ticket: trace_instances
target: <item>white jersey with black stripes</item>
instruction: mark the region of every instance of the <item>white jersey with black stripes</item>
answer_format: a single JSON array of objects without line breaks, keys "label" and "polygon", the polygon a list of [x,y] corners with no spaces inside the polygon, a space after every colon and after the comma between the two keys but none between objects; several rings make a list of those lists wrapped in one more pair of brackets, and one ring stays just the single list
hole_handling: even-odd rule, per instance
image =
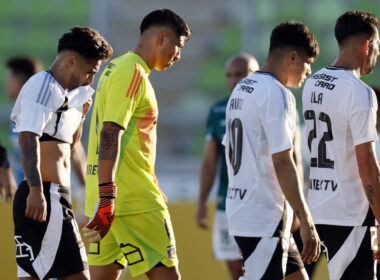
[{"label": "white jersey with black stripes", "polygon": [[227,104],[226,117],[226,135],[224,140],[229,181],[228,191],[226,201],[226,209],[230,233],[235,236],[259,237],[283,236],[288,238],[290,231],[290,225],[293,217],[292,210],[287,202],[277,179],[271,155],[293,148],[293,142],[296,125],[296,112],[295,99],[292,93],[281,84],[275,77],[268,73],[258,71],[241,80],[235,88]]},{"label": "white jersey with black stripes", "polygon": [[374,219],[364,192],[358,168],[355,150],[356,145],[377,140],[376,123],[377,100],[372,89],[345,68],[333,67],[329,66],[322,69],[313,75],[306,81],[303,93],[303,108],[309,149],[311,153],[310,164],[310,181],[308,193],[308,202],[315,224],[321,224],[347,226],[353,226],[370,225],[374,223]]},{"label": "white jersey with black stripes", "polygon": [[14,132],[18,132],[27,131],[35,133],[40,136],[44,133],[64,142],[72,144],[73,139],[73,135],[78,128],[82,117],[83,104],[91,97],[94,91],[90,86],[85,86],[79,87],[69,92],[63,89],[49,71],[43,71],[32,76],[24,85],[17,99],[11,114],[11,119],[15,124]]}]

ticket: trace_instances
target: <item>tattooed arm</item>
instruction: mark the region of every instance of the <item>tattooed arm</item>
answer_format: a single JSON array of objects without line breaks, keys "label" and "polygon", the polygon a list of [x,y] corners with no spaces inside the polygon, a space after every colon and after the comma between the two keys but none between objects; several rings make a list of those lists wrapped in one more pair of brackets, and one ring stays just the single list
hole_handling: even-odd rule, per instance
[{"label": "tattooed arm", "polygon": [[47,207],[45,198],[43,192],[43,187],[41,175],[40,170],[40,149],[38,135],[34,133],[30,132],[21,132],[19,137],[20,151],[20,158],[21,162],[30,190],[27,200],[26,216],[35,220],[41,222],[46,220]]},{"label": "tattooed arm", "polygon": [[[375,151],[374,142],[368,142],[355,146],[357,160],[359,172],[365,193],[367,197],[368,201],[376,220],[380,223],[380,171]],[[374,259],[377,259],[378,263],[380,260],[380,249],[378,248],[374,253]],[[379,226],[378,228],[377,237],[379,241]]]},{"label": "tattooed arm", "polygon": [[104,122],[100,137],[99,153],[98,168],[98,172],[99,184],[111,182],[114,182],[116,169],[117,167],[119,157],[121,136],[123,132],[123,128],[117,124],[112,122]]},{"label": "tattooed arm", "polygon": [[378,222],[380,222],[380,173],[379,166],[377,160],[374,146],[374,142],[369,142],[355,146],[357,161],[360,175],[365,192],[371,208]]}]

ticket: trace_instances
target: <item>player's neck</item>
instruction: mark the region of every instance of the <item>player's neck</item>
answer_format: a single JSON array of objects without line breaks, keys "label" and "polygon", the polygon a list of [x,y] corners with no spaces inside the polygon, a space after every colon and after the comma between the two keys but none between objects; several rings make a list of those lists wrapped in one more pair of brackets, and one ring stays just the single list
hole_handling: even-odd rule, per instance
[{"label": "player's neck", "polygon": [[357,53],[353,52],[354,51],[344,49],[340,49],[339,52],[338,56],[332,64],[332,66],[345,68],[352,72],[358,79],[362,76],[361,71],[363,62],[363,58],[360,58]]},{"label": "player's neck", "polygon": [[154,52],[151,50],[153,49],[149,43],[146,39],[141,38],[139,42],[133,51],[133,52],[141,57],[149,68],[149,69],[153,69],[154,67],[155,60],[154,56]]},{"label": "player's neck", "polygon": [[268,59],[260,71],[267,72],[274,76],[281,84],[285,86],[288,80],[287,74],[286,70],[284,70],[280,63],[273,61],[273,59]]},{"label": "player's neck", "polygon": [[56,60],[49,69],[55,80],[60,84],[63,89],[68,89],[67,87],[67,83],[65,75],[64,76],[65,71],[63,70],[62,69],[61,64]]}]

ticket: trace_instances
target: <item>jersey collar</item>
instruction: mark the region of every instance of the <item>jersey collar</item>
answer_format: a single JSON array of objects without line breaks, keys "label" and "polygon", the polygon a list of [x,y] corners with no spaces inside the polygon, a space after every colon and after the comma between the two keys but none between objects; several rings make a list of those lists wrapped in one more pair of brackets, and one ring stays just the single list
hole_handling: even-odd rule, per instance
[{"label": "jersey collar", "polygon": [[128,52],[128,54],[133,55],[135,58],[137,63],[141,65],[145,71],[146,75],[149,75],[151,71],[151,70],[147,65],[145,61],[137,54],[133,52],[129,51],[131,52]]},{"label": "jersey collar", "polygon": [[279,82],[279,81],[273,74],[269,72],[263,71],[258,70],[258,71],[253,72],[256,74],[261,74],[266,75],[271,77],[277,81]]}]

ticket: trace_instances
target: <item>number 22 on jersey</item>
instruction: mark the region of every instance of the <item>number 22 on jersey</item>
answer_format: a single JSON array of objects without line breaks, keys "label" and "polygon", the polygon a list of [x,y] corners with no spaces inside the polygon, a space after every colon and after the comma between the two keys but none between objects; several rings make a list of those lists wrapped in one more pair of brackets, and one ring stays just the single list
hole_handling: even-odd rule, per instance
[{"label": "number 22 on jersey", "polygon": [[[313,129],[309,131],[308,138],[308,146],[311,153],[312,153],[312,141],[315,139],[319,139],[318,146],[318,150],[317,157],[311,157],[311,161],[310,163],[311,167],[324,168],[329,168],[334,169],[334,161],[327,158],[326,142],[333,140],[333,137],[331,124],[331,120],[328,114],[321,112],[319,113],[318,120],[314,110],[306,110],[304,114],[305,121],[309,120],[313,121]],[[322,135],[317,135],[317,122],[321,122],[325,123],[327,127],[327,131],[323,132]]]}]

